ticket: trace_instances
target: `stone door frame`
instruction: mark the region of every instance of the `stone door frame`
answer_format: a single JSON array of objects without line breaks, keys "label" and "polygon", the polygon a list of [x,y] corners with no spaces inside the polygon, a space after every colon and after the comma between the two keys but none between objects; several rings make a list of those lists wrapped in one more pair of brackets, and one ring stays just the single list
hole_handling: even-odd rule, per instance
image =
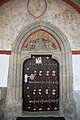
[{"label": "stone door frame", "polygon": [[[20,111],[19,114],[22,115],[22,77],[23,63],[26,59],[31,58],[31,55],[52,55],[52,58],[56,59],[58,62],[60,66],[60,75],[59,73],[60,81],[60,110],[55,112],[52,112],[51,115],[56,116],[65,116],[66,120],[69,120],[70,117],[70,120],[75,120],[75,105],[73,95],[73,80],[72,69],[72,65],[71,50],[70,45],[67,39],[63,33],[57,28],[49,23],[43,22],[35,22],[30,25],[26,26],[19,34],[14,43],[12,46],[12,53],[10,57],[9,70],[8,84],[7,93],[8,93],[7,95],[8,101],[10,98],[10,101],[16,101],[16,107],[17,105],[19,109],[18,110]],[[27,37],[34,32],[39,30],[43,30],[48,32],[53,36],[55,37],[58,42],[60,46],[61,50],[45,51],[42,52],[41,50],[39,51],[27,51],[22,49],[22,46]],[[38,115],[45,115],[45,113],[41,113]],[[67,118],[66,114],[69,114],[69,117]],[[72,109],[73,109],[73,111],[69,111]],[[47,112],[46,115],[48,115]],[[27,113],[26,114],[27,116]],[[36,116],[36,113],[35,114]]]}]

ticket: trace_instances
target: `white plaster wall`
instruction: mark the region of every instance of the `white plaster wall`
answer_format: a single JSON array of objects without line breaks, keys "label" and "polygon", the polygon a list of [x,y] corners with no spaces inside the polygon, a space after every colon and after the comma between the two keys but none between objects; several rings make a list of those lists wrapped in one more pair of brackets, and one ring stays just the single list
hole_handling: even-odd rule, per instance
[{"label": "white plaster wall", "polygon": [[77,119],[78,120],[80,120],[80,55],[72,55],[73,67],[73,81],[74,85],[73,83],[74,87],[74,95],[76,103]]},{"label": "white plaster wall", "polygon": [[9,55],[0,55],[0,87],[6,87],[7,85],[7,79],[8,75],[9,61]]},{"label": "white plaster wall", "polygon": [[72,56],[73,64],[73,75],[74,89],[74,95],[76,103],[77,119],[78,120],[80,120],[80,55],[74,55]]},{"label": "white plaster wall", "polygon": [[74,90],[80,90],[80,55],[74,55],[72,56],[73,64],[73,78],[74,86]]}]

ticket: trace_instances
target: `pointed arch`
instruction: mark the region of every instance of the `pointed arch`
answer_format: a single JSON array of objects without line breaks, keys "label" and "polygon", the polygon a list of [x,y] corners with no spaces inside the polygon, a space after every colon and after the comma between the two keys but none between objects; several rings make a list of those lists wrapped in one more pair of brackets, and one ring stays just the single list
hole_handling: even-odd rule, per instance
[{"label": "pointed arch", "polygon": [[[12,46],[12,53],[10,57],[10,63],[8,83],[8,93],[9,91],[11,93],[7,95],[9,100],[10,99],[13,99],[17,101],[22,100],[22,83],[23,78],[22,73],[24,60],[31,58],[31,55],[51,55],[54,60],[55,58],[58,62],[60,67],[60,75],[59,73],[60,85],[59,87],[60,91],[60,108],[57,114],[52,113],[52,115],[65,116],[66,120],[67,112],[63,110],[66,109],[67,111],[72,107],[74,110],[74,111],[71,111],[70,116],[72,113],[72,119],[74,120],[76,112],[75,114],[75,105],[74,101],[73,94],[73,82],[72,69],[72,65],[71,50],[69,42],[65,36],[58,28],[51,24],[46,22],[40,21],[41,22],[36,22],[29,25],[22,29],[22,30],[19,34]],[[44,50],[35,51],[31,51],[23,50],[22,47],[28,37],[35,32],[41,30],[45,31],[54,37],[56,41],[59,45],[60,46],[60,50],[42,51]],[[20,103],[22,107],[22,101]],[[74,103],[74,104],[73,106],[71,103]],[[23,114],[21,113],[20,113],[21,115]],[[11,96],[9,96],[10,94]]]},{"label": "pointed arch", "polygon": [[26,39],[27,38],[32,34],[37,31],[42,30],[47,32],[53,36],[57,41],[57,42],[60,46],[61,47],[61,51],[66,52],[64,53],[68,52],[72,52],[71,51],[70,45],[66,37],[65,36],[58,28],[47,22],[34,22],[36,23],[31,23],[33,24],[29,25],[22,29],[22,30],[19,34],[17,38],[13,44],[12,47],[14,50],[15,51],[19,51],[17,52],[21,51],[22,46]]}]

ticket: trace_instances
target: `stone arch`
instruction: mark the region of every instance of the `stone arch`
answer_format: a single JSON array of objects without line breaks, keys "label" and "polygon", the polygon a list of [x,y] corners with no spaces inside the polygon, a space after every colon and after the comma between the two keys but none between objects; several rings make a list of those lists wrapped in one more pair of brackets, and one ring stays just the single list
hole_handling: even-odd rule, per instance
[{"label": "stone arch", "polygon": [[[65,116],[65,118],[68,113],[72,120],[75,120],[75,109],[69,114],[70,113],[65,112],[63,106],[65,107],[64,105],[66,100],[69,102],[66,102],[66,108],[65,108],[66,110],[68,105],[68,110],[70,107],[75,108],[75,107],[69,104],[70,102],[68,101],[74,102],[73,93],[73,82],[72,71],[72,67],[71,50],[70,45],[67,39],[63,33],[56,27],[49,23],[43,22],[35,22],[30,25],[26,26],[19,34],[12,46],[12,53],[10,59],[9,69],[8,86],[7,98],[16,101],[20,102],[21,105],[22,106],[22,70],[24,60],[30,58],[32,54],[38,55],[36,54],[43,55],[52,55],[52,58],[56,59],[60,65],[60,110],[55,114],[56,113],[51,113],[55,116]],[[40,30],[43,30],[49,33],[56,38],[56,39],[60,46],[61,50],[57,50],[47,51],[48,52],[44,51],[30,51],[22,50],[23,43],[25,42],[26,38],[32,34],[33,33]],[[22,112],[20,111],[20,113],[22,116]],[[20,110],[21,110],[22,110],[22,108],[21,106]],[[16,107],[18,105],[17,103]],[[66,120],[70,120],[68,119],[66,119]],[[71,115],[72,113],[72,118]]]},{"label": "stone arch", "polygon": [[[70,69],[72,68],[71,63],[70,66],[68,61],[72,62],[71,61],[71,51],[69,43],[67,39],[63,33],[57,28],[49,23],[43,22],[37,22],[35,23],[34,23],[26,27],[21,31],[16,40],[12,46],[13,50],[12,48],[13,55],[15,53],[19,54],[21,51],[22,46],[26,38],[32,33],[38,30],[42,30],[41,29],[46,31],[48,32],[55,37],[60,45],[61,49],[61,54],[63,55],[61,55],[64,60],[64,63],[63,61],[65,68],[66,66],[66,70],[63,70],[63,74],[65,71],[67,76],[67,73],[68,75],[69,77],[69,81],[66,81],[70,83],[70,80],[72,84],[72,71],[70,71],[69,70]],[[67,85],[70,87],[65,89],[67,89],[66,92],[67,90],[72,91],[72,86],[71,84]],[[67,95],[70,95],[68,91]],[[15,59],[17,59],[16,56]],[[70,72],[68,73],[66,72],[68,72],[68,71]],[[19,55],[18,57],[20,57]]]},{"label": "stone arch", "polygon": [[39,30],[43,30],[48,32],[57,39],[58,43],[59,43],[62,50],[63,51],[68,52],[66,51],[70,51],[70,45],[65,35],[56,27],[49,23],[43,22],[36,22],[32,24],[27,26],[24,28],[22,30],[17,37],[15,41],[12,46],[12,49],[13,47],[14,51],[18,51],[18,53],[21,49],[22,45],[27,37],[32,33]]}]

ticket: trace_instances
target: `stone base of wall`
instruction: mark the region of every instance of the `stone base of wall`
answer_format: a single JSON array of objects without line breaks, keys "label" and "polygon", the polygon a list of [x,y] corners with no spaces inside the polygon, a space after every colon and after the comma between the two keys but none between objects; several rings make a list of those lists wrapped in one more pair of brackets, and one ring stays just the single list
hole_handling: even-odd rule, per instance
[{"label": "stone base of wall", "polygon": [[0,120],[4,120],[4,110],[5,104],[6,92],[6,88],[0,88]]},{"label": "stone base of wall", "polygon": [[4,120],[4,109],[3,111],[4,107],[4,101],[2,101],[4,100],[0,101],[0,120]]},{"label": "stone base of wall", "polygon": [[10,101],[6,101],[6,106],[4,111],[5,115],[5,119],[3,120],[17,120],[15,119],[19,116],[21,116],[21,112],[22,110],[21,106],[21,102],[13,100],[8,100]]}]

